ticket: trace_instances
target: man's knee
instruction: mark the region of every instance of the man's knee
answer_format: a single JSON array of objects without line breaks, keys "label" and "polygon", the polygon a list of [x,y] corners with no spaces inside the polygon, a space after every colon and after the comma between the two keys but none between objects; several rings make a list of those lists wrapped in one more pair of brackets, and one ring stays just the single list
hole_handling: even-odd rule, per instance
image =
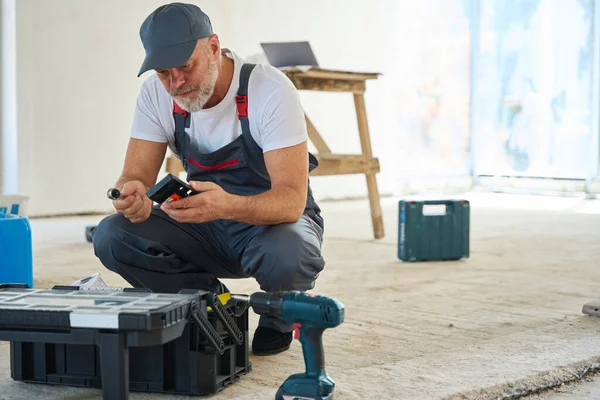
[{"label": "man's knee", "polygon": [[118,233],[122,230],[124,225],[129,221],[120,214],[113,214],[101,220],[92,233],[92,241],[95,255],[96,255],[104,266],[110,270],[117,272],[119,263],[115,258],[115,254],[114,250],[116,241],[118,241]]},{"label": "man's knee", "polygon": [[313,229],[308,229],[288,224],[269,227],[258,236],[252,240],[245,252],[243,261],[246,272],[255,278],[260,285],[262,290],[270,292],[281,290],[308,290],[313,288],[316,280],[325,265],[325,261],[321,253],[321,244],[322,240],[318,231]]}]

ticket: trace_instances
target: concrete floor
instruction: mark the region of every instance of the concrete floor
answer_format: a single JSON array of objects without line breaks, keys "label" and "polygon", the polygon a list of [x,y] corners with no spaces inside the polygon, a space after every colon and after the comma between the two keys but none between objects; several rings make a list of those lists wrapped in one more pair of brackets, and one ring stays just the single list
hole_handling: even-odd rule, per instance
[{"label": "concrete floor", "polygon": [[[595,379],[593,380],[584,382],[579,384],[561,388],[557,390],[544,398],[548,400],[585,400],[600,399],[600,381]],[[543,396],[540,396],[540,400],[542,400]]]},{"label": "concrete floor", "polygon": [[[600,255],[600,201],[585,201],[579,198],[560,198],[472,193],[463,196],[471,201],[471,258],[454,262],[406,264],[397,259],[397,199],[383,199],[386,238],[373,241],[368,205],[364,200],[322,204],[326,221],[324,251],[328,264],[314,291],[338,298],[346,305],[346,321],[341,327],[326,332],[324,337],[327,368],[337,383],[336,399],[481,399],[514,398],[521,389],[543,385],[554,380],[568,379],[575,369],[597,362],[600,357],[599,319],[583,316],[580,311],[584,302],[600,298],[598,259]],[[35,273],[36,287],[68,283],[99,270],[109,285],[125,285],[121,278],[102,269],[83,237],[84,226],[98,222],[99,217],[33,220]],[[264,358],[252,357],[254,371],[212,398],[217,399],[271,399],[280,383],[289,375],[303,370],[302,354],[296,341],[291,350],[278,356]],[[46,399],[84,399],[101,398],[100,391],[16,383],[11,381],[7,345],[0,345],[0,400],[42,397]],[[225,281],[232,291],[248,293],[258,289],[254,281]],[[132,394],[131,399],[183,397]],[[251,334],[258,318],[251,315]]]}]

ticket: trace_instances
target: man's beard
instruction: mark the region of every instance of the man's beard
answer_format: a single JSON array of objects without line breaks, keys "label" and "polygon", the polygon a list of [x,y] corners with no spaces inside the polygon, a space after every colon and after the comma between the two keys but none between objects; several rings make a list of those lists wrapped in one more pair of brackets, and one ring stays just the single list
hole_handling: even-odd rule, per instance
[{"label": "man's beard", "polygon": [[[203,85],[188,86],[170,90],[169,92],[179,106],[184,110],[188,112],[193,112],[200,111],[212,96],[218,76],[218,72],[216,64],[213,60],[209,59],[208,62],[208,66],[207,79]],[[190,95],[185,97],[178,96],[189,92],[194,92]]]}]

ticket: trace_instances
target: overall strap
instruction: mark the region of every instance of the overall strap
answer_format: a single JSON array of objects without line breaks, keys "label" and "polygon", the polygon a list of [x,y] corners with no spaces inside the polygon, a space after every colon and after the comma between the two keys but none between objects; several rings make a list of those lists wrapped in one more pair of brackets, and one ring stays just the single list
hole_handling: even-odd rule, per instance
[{"label": "overall strap", "polygon": [[178,135],[185,133],[185,128],[190,126],[190,122],[189,113],[181,108],[174,100],[173,103],[173,116],[175,124],[175,137],[177,138]]},{"label": "overall strap", "polygon": [[248,84],[250,76],[252,71],[256,65],[254,64],[245,63],[242,67],[240,73],[239,83],[239,87],[236,98],[236,101],[238,113],[238,119],[240,120],[242,129],[242,133],[246,136],[250,135],[249,123],[248,116]]}]

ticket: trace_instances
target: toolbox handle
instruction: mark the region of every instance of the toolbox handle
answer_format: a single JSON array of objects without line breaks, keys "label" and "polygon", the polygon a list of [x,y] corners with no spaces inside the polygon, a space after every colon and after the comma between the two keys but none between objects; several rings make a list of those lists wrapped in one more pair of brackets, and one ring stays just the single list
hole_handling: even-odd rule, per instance
[{"label": "toolbox handle", "polygon": [[423,200],[423,205],[450,205],[455,203],[455,200],[425,200],[424,202]]},{"label": "toolbox handle", "polygon": [[[422,207],[421,211],[424,217],[431,216],[435,216],[446,215],[454,212],[457,205],[466,202],[465,200],[428,200],[422,202]],[[443,212],[438,211],[436,212],[434,211],[442,208],[437,206],[446,206],[443,208]]]}]

